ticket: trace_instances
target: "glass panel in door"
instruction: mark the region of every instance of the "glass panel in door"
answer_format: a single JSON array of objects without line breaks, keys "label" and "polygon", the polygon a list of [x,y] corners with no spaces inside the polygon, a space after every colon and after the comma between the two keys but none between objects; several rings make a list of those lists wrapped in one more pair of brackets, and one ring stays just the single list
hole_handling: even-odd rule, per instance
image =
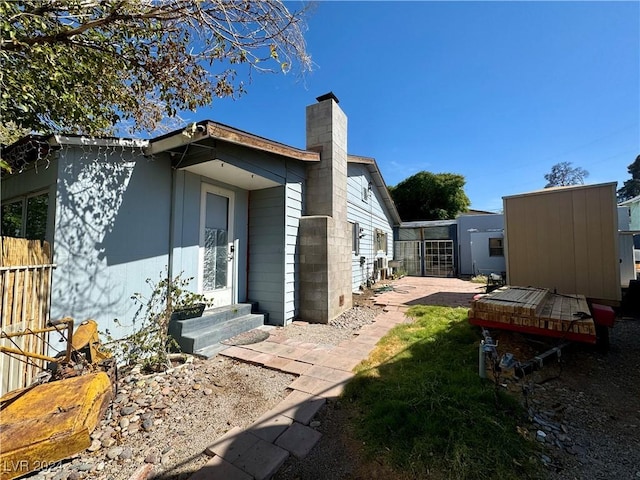
[{"label": "glass panel in door", "polygon": [[209,186],[204,186],[203,193],[201,236],[201,283],[202,293],[213,302],[213,306],[224,306],[232,303],[233,254],[230,248],[232,235],[230,222],[232,206],[232,194],[226,195],[224,191],[219,191]]}]

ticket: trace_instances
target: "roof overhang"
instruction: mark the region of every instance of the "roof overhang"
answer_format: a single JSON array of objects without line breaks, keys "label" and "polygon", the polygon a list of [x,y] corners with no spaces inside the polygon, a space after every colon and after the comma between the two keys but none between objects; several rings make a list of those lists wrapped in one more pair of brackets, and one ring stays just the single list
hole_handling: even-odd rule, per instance
[{"label": "roof overhang", "polygon": [[348,155],[348,162],[366,165],[369,172],[372,178],[373,183],[382,197],[383,202],[387,210],[391,216],[395,226],[402,224],[400,216],[388,190],[385,182],[374,158],[354,155]]},{"label": "roof overhang", "polygon": [[320,162],[320,156],[319,152],[298,149],[281,143],[266,139],[232,127],[212,121],[207,120],[202,122],[194,123],[183,129],[151,140],[147,153],[151,155],[167,152],[180,152],[188,145],[210,139],[224,142],[307,162]]}]

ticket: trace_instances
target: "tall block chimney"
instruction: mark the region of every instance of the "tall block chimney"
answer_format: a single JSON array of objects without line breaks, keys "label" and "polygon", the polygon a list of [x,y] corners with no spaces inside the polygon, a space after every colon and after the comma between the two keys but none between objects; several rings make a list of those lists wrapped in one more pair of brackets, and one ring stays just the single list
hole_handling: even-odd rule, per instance
[{"label": "tall block chimney", "polygon": [[351,275],[352,238],[350,225],[347,221],[347,117],[338,105],[338,100],[332,92],[317,98],[318,102],[306,108],[306,149],[320,152],[320,162],[308,166],[305,190],[306,215],[300,219],[300,316],[303,320],[320,323],[327,323],[352,306]]}]

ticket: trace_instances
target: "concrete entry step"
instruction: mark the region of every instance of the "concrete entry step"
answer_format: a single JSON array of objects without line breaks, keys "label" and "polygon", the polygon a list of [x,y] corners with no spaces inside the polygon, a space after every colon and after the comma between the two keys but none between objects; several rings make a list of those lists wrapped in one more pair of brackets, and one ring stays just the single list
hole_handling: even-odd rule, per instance
[{"label": "concrete entry step", "polygon": [[250,313],[256,311],[258,304],[237,304],[218,308],[205,313],[200,317],[171,321],[169,327],[169,333],[176,341],[183,352],[197,354],[209,358],[220,352],[225,347],[220,345],[220,342],[263,325],[265,321],[265,315],[261,313]]}]

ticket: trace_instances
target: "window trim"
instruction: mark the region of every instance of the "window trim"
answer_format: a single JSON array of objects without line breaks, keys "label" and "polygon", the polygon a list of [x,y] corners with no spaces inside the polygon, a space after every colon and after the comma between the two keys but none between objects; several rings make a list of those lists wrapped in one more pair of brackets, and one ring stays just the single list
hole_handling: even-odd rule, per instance
[{"label": "window trim", "polygon": [[360,255],[360,227],[358,222],[350,222],[352,227],[352,254],[356,256]]},{"label": "window trim", "polygon": [[12,197],[2,201],[2,206],[16,203],[20,203],[22,207],[20,222],[20,227],[18,235],[18,238],[26,238],[27,229],[28,207],[28,203],[31,198],[42,196],[47,196],[47,217],[45,223],[45,228],[44,237],[42,240],[46,239],[49,227],[50,194],[50,190],[46,188],[22,195]]}]

